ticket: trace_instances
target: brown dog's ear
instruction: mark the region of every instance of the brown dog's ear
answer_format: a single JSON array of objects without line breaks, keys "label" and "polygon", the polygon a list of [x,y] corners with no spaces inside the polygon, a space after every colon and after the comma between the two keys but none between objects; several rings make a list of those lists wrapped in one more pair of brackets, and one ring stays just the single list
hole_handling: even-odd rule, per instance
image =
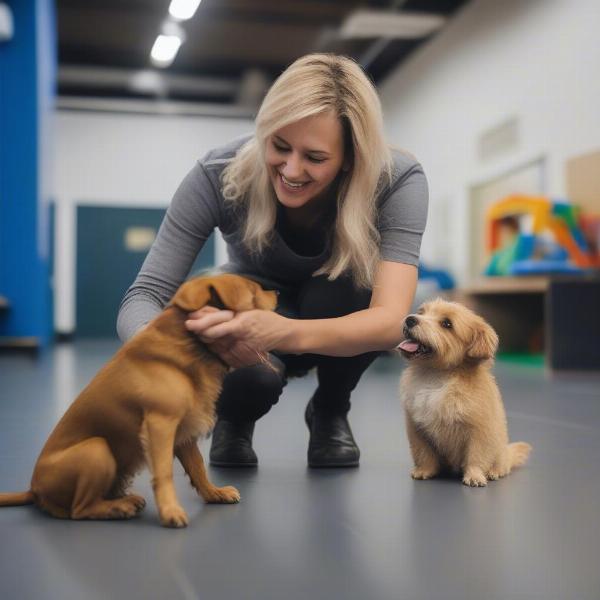
[{"label": "brown dog's ear", "polygon": [[172,299],[171,304],[175,305],[187,312],[193,312],[203,307],[208,304],[211,298],[211,285],[207,279],[198,278],[185,282],[178,290]]},{"label": "brown dog's ear", "polygon": [[479,319],[474,329],[474,333],[472,341],[467,353],[469,357],[477,359],[489,359],[494,356],[498,347],[499,340],[497,334],[491,326],[482,319]]},{"label": "brown dog's ear", "polygon": [[230,274],[225,274],[214,278],[211,282],[211,305],[215,302],[221,302],[217,307],[232,310],[236,312],[250,310],[254,308],[255,287],[259,287],[254,282],[238,275]]},{"label": "brown dog's ear", "polygon": [[229,309],[236,312],[254,309],[254,301],[255,291],[253,286],[258,287],[255,283],[240,276],[229,274],[223,274],[212,277],[201,277],[188,281],[181,286],[172,299],[172,303],[187,312],[193,312],[200,309],[208,304],[220,309]]}]

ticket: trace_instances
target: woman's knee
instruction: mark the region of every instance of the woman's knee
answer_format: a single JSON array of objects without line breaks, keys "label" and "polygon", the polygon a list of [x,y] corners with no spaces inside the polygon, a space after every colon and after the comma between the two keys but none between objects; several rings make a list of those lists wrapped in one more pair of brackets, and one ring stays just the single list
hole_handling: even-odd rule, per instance
[{"label": "woman's knee", "polygon": [[261,364],[248,367],[237,368],[225,377],[217,409],[220,417],[230,420],[255,420],[267,412],[278,400],[286,383],[284,374],[275,367]]}]

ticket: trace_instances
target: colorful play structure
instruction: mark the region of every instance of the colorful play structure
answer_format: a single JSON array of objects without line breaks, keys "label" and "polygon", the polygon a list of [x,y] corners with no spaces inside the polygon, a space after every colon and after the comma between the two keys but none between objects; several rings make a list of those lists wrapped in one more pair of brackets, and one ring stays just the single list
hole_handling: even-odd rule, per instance
[{"label": "colorful play structure", "polygon": [[489,208],[486,217],[486,248],[491,258],[485,270],[485,275],[519,275],[549,273],[576,273],[600,267],[600,258],[597,245],[600,228],[600,216],[581,215],[579,207],[563,201],[556,201],[546,197],[518,195],[512,195],[497,202]]}]

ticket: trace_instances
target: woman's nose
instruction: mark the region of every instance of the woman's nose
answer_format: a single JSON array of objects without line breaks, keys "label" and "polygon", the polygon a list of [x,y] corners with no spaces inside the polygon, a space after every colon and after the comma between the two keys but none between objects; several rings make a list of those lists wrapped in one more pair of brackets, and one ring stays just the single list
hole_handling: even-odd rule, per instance
[{"label": "woman's nose", "polygon": [[293,179],[300,176],[302,173],[302,166],[301,162],[298,157],[293,155],[288,157],[284,166],[283,167],[282,172],[285,177],[289,179]]}]

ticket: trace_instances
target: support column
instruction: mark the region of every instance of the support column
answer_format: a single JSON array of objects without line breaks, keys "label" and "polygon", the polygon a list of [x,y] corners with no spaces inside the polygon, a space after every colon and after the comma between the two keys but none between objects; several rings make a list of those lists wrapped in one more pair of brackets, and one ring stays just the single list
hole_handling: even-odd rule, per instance
[{"label": "support column", "polygon": [[13,0],[9,5],[13,14],[14,32],[12,39],[0,42],[0,296],[5,297],[9,306],[0,312],[0,343],[22,341],[44,346],[50,341],[52,330],[52,309],[49,266],[50,260],[50,228],[49,217],[52,147],[52,120],[54,109],[56,70],[56,28],[54,3],[50,0]]}]

